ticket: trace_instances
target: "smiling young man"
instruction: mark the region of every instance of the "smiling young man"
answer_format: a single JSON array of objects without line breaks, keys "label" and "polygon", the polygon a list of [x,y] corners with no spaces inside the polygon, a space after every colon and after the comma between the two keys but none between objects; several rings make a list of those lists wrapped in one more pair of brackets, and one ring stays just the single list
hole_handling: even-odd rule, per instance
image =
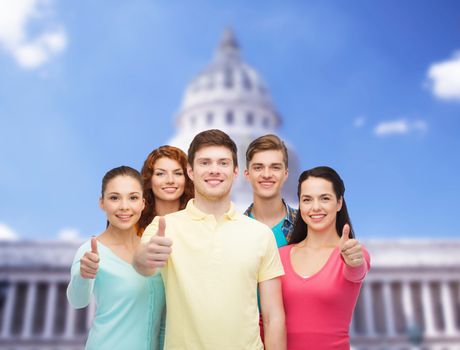
[{"label": "smiling young man", "polygon": [[188,173],[195,185],[195,198],[188,203],[186,209],[166,216],[162,219],[157,217],[147,228],[135,257],[134,267],[143,275],[151,275],[160,266],[166,289],[167,312],[165,349],[185,349],[196,350],[235,349],[262,350],[263,346],[259,333],[257,296],[256,291],[259,286],[262,312],[264,316],[266,349],[285,350],[285,323],[279,276],[283,273],[274,237],[266,226],[237,213],[230,199],[232,185],[238,173],[236,145],[225,132],[213,129],[202,132],[195,136],[190,146],[188,154],[189,160]]},{"label": "smiling young man", "polygon": [[245,176],[251,184],[253,191],[253,202],[245,212],[244,214],[265,224],[271,228],[276,240],[278,247],[287,245],[294,226],[294,222],[297,214],[297,210],[292,208],[283,200],[281,192],[284,184],[288,177],[288,156],[287,149],[283,141],[277,135],[269,134],[260,137],[251,142],[246,152],[246,165]]}]

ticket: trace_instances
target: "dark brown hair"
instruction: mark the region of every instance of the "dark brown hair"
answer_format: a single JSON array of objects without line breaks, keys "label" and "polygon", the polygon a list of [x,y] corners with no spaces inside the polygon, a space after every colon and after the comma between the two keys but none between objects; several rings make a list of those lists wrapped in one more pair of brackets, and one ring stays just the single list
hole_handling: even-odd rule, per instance
[{"label": "dark brown hair", "polygon": [[119,166],[108,171],[104,176],[102,180],[101,193],[101,197],[103,197],[107,187],[108,183],[113,179],[119,176],[129,176],[133,178],[138,181],[142,188],[143,186],[143,181],[141,176],[139,172],[136,170],[128,166]]},{"label": "dark brown hair", "polygon": [[192,141],[188,150],[188,160],[191,167],[193,168],[193,164],[196,152],[202,148],[208,146],[222,146],[230,150],[232,154],[232,158],[234,167],[238,167],[237,152],[237,147],[234,141],[224,132],[220,130],[216,129],[211,129],[201,132],[196,135]]},{"label": "dark brown hair", "polygon": [[[354,238],[355,236],[353,228],[348,212],[344,196],[345,190],[344,182],[343,181],[335,170],[326,166],[319,166],[303,172],[299,177],[297,193],[299,201],[300,203],[301,187],[302,183],[310,177],[322,178],[328,181],[332,184],[334,192],[338,200],[342,199],[342,205],[341,210],[337,212],[336,223],[336,230],[339,236],[341,237],[344,225],[348,223],[350,227],[350,238]],[[308,227],[304,220],[302,219],[300,211],[300,204],[294,227],[289,243],[298,243],[305,239],[308,234]]]},{"label": "dark brown hair", "polygon": [[[111,180],[119,176],[127,176],[131,177],[139,182],[142,189],[143,187],[143,181],[141,175],[137,170],[132,168],[128,166],[119,166],[108,171],[104,176],[102,180],[101,191],[101,198],[103,198],[108,184]],[[107,227],[109,226],[109,222],[107,219],[106,226]]]}]

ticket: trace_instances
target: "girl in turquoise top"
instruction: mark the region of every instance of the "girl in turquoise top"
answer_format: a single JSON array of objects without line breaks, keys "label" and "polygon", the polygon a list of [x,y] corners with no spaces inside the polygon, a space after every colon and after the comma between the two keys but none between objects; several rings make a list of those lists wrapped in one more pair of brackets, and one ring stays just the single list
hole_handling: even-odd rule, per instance
[{"label": "girl in turquoise top", "polygon": [[82,245],[76,253],[71,270],[71,279],[67,291],[67,297],[71,305],[76,308],[83,308],[89,304],[91,293],[95,298],[97,307],[95,316],[88,337],[85,350],[124,350],[128,349],[151,350],[163,349],[165,310],[164,286],[160,274],[149,277],[140,276],[132,266],[132,259],[140,238],[137,234],[136,225],[144,208],[143,185],[139,172],[125,165],[108,171],[102,181],[102,195],[100,199],[100,206],[107,214],[107,228],[103,233]]}]

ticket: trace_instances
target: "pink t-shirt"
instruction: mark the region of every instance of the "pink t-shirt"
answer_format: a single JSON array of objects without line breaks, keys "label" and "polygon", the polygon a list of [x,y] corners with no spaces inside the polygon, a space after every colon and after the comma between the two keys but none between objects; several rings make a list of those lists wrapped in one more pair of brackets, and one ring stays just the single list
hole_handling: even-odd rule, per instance
[{"label": "pink t-shirt", "polygon": [[286,315],[287,345],[288,350],[350,350],[348,333],[353,311],[358,297],[362,282],[370,267],[370,260],[368,252],[364,248],[365,263],[358,267],[349,267],[342,259],[339,248],[334,249],[324,266],[315,274],[307,278],[302,277],[295,272],[291,264],[290,253],[293,245],[289,245],[279,249],[280,255],[286,275],[281,276],[284,305]]}]

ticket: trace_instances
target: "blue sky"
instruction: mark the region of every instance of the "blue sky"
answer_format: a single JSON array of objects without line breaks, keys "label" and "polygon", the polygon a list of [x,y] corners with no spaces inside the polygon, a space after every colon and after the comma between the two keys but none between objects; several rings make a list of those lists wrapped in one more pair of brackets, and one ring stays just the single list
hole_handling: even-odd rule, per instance
[{"label": "blue sky", "polygon": [[45,239],[86,237],[104,230],[104,216],[98,207],[101,177],[110,168],[123,164],[140,168],[145,157],[152,149],[168,141],[174,133],[173,117],[179,108],[185,86],[212,58],[214,50],[225,27],[233,27],[241,46],[243,59],[257,69],[269,87],[274,102],[284,121],[279,133],[296,147],[303,169],[324,164],[332,166],[340,172],[347,186],[346,196],[355,228],[360,237],[458,237],[460,233],[458,214],[460,155],[460,3],[454,0],[428,1],[280,1],[227,2],[95,1],[23,0],[0,4],[0,238]]}]

